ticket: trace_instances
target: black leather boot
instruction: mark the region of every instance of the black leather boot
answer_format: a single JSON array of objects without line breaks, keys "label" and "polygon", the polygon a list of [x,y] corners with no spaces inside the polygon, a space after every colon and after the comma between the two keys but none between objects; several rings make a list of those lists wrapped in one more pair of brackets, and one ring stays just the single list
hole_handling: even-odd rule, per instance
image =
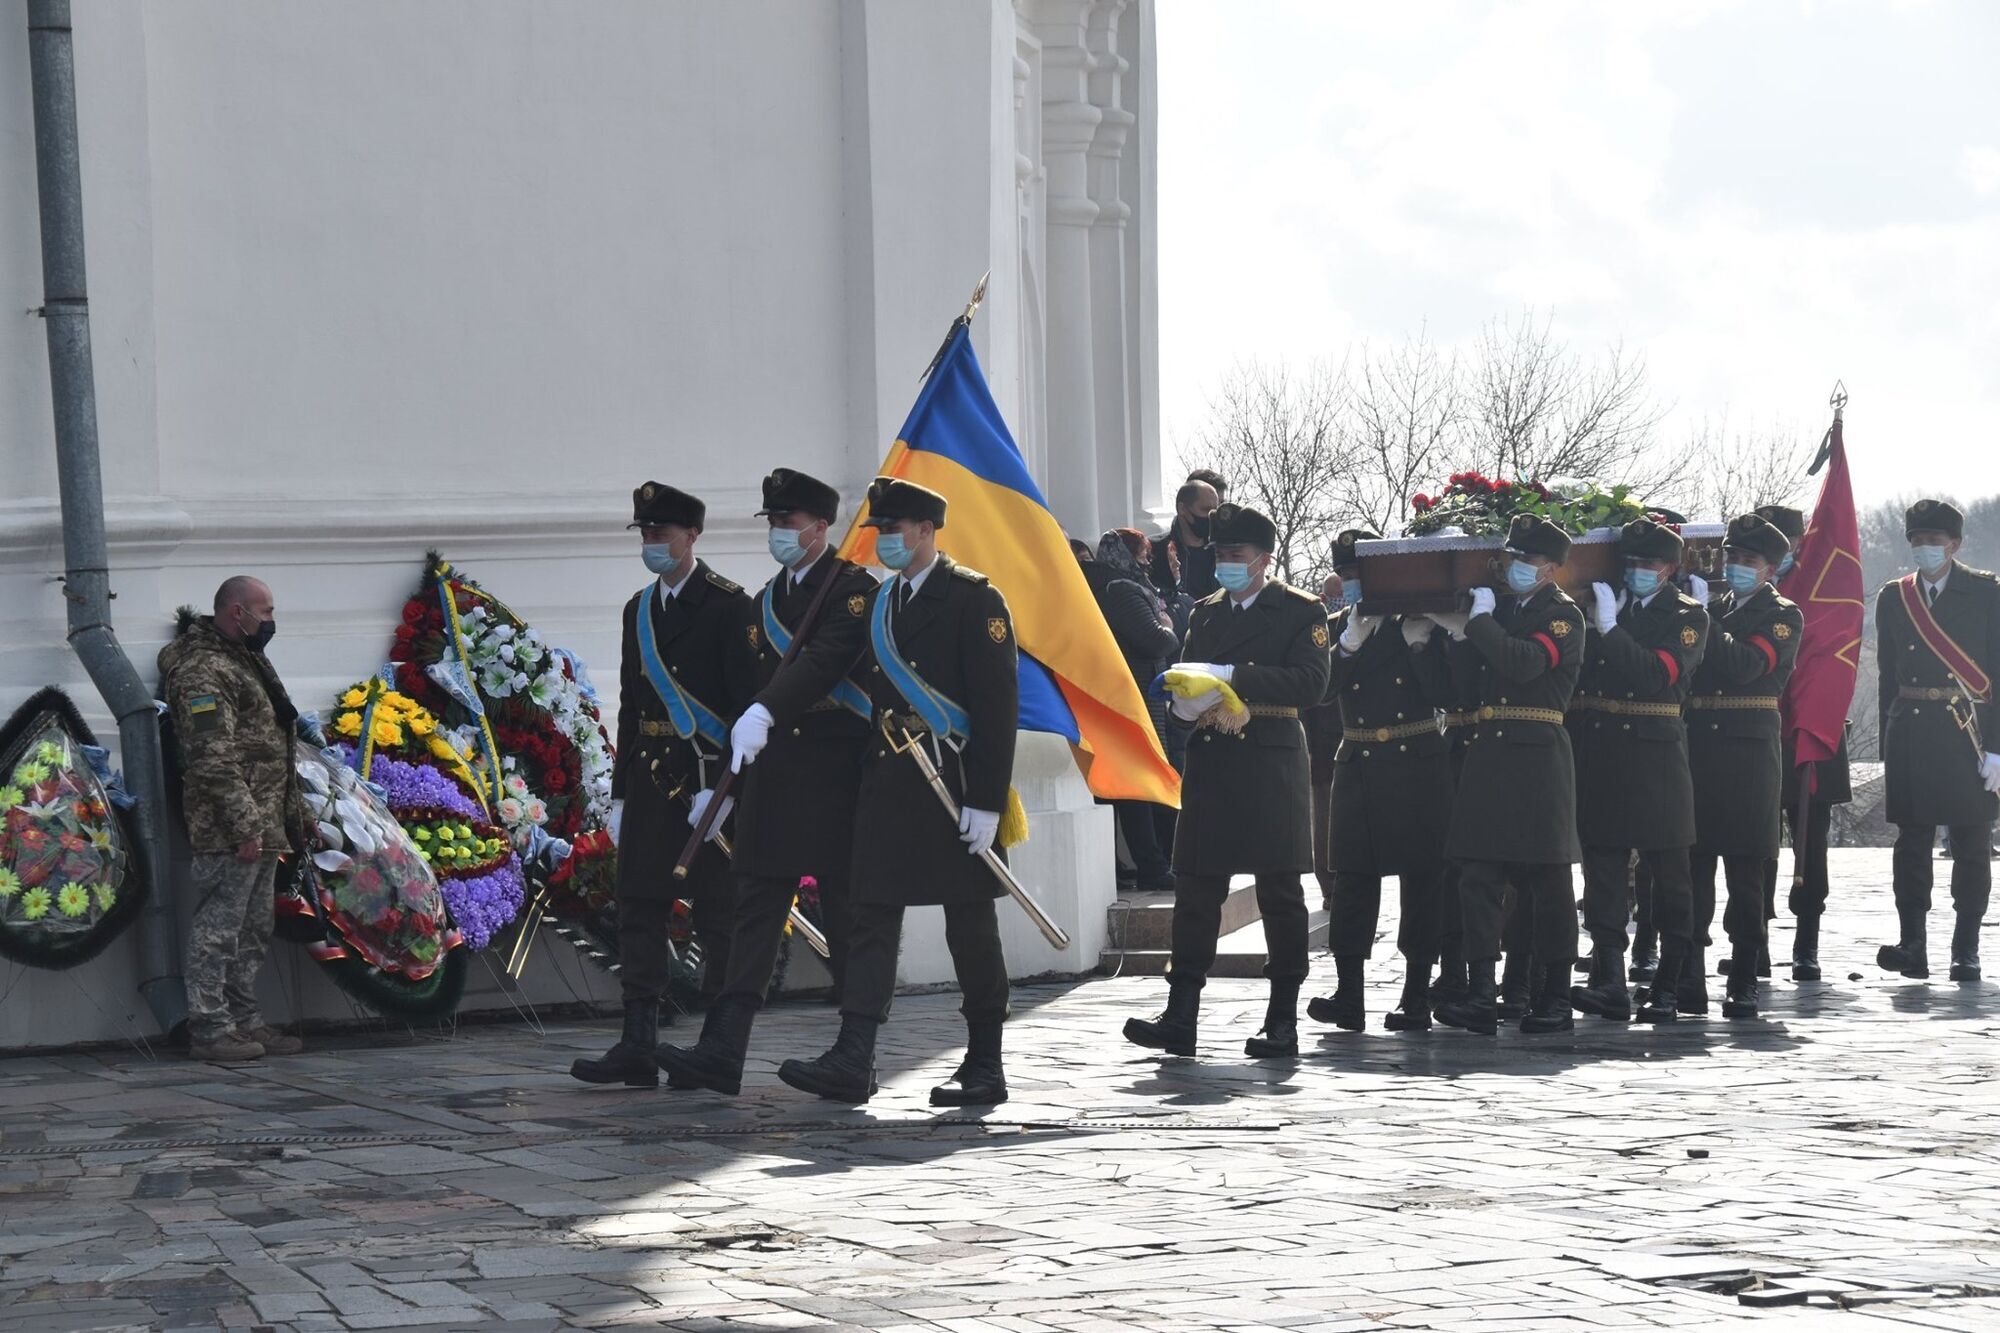
[{"label": "black leather boot", "polygon": [[1677,940],[1669,939],[1662,942],[1661,954],[1651,986],[1635,997],[1639,1001],[1633,1017],[1636,1022],[1651,1024],[1675,1023],[1679,1017],[1678,984],[1688,956],[1686,946]]},{"label": "black leather boot", "polygon": [[1632,1013],[1631,997],[1626,982],[1622,956],[1614,943],[1599,941],[1593,953],[1593,970],[1588,985],[1570,988],[1567,1002],[1577,1010],[1613,1021],[1629,1021]]},{"label": "black leather boot", "polygon": [[622,1083],[626,1086],[652,1088],[658,1086],[658,1066],[655,1060],[659,1007],[657,998],[626,999],[624,1006],[624,1024],[620,1039],[601,1057],[576,1059],[570,1071],[573,1078],[592,1084]]},{"label": "black leather boot", "polygon": [[1495,1013],[1498,1019],[1504,1021],[1514,1021],[1525,1015],[1529,1004],[1532,955],[1516,950],[1508,954],[1502,970]]},{"label": "black leather boot", "polygon": [[879,1089],[875,1078],[874,1051],[879,1024],[875,1019],[843,1013],[841,1029],[834,1045],[813,1060],[786,1060],[779,1068],[779,1077],[788,1085],[828,1100],[852,1104],[865,1103]]},{"label": "black leather boot", "polygon": [[1573,1031],[1574,1023],[1571,1002],[1570,968],[1558,965],[1536,968],[1531,988],[1533,995],[1529,1010],[1520,1022],[1520,1031],[1525,1035],[1539,1035]]},{"label": "black leather boot", "polygon": [[[1709,1011],[1709,1000],[1706,984],[1706,950],[1696,946],[1686,954],[1680,965],[1676,985],[1676,1002],[1679,1013],[1685,1015],[1706,1015]],[[1656,976],[1655,992],[1660,988]]]},{"label": "black leather boot", "polygon": [[1430,1006],[1430,962],[1428,958],[1414,957],[1408,959],[1405,981],[1399,1005],[1385,1016],[1384,1028],[1391,1031],[1428,1031],[1433,1022]]},{"label": "black leather boot", "polygon": [[1197,1048],[1197,1027],[1201,989],[1199,983],[1170,980],[1166,1009],[1154,1020],[1128,1019],[1123,1028],[1124,1039],[1137,1045],[1179,1056],[1194,1056]]},{"label": "black leather boot", "polygon": [[1298,1056],[1297,1015],[1297,997],[1300,986],[1300,980],[1272,978],[1265,1022],[1258,1034],[1246,1040],[1244,1053],[1253,1059],[1289,1059]]},{"label": "black leather boot", "polygon": [[1340,956],[1336,959],[1337,985],[1335,993],[1330,997],[1316,997],[1309,1002],[1307,1012],[1314,1021],[1329,1024],[1348,1031],[1365,1031],[1365,962],[1359,956]]},{"label": "black leather boot", "polygon": [[658,1066],[668,1074],[669,1087],[677,1090],[706,1089],[732,1096],[739,1095],[747,1045],[757,1008],[754,1003],[738,996],[713,1001],[705,1016],[702,1033],[694,1046],[685,1048],[669,1044],[660,1046],[657,1053]]},{"label": "black leather boot", "polygon": [[1820,914],[1816,913],[1801,914],[1796,919],[1792,961],[1794,981],[1817,981],[1823,979],[1818,957]]},{"label": "black leather boot", "polygon": [[946,1082],[933,1088],[930,1093],[930,1104],[934,1106],[980,1106],[1004,1103],[1009,1095],[1002,1062],[1002,1022],[995,1020],[969,1021],[967,1053],[957,1070]]},{"label": "black leather boot", "polygon": [[1434,1015],[1438,1006],[1448,1003],[1463,1002],[1468,995],[1468,978],[1467,965],[1463,957],[1445,956],[1441,960],[1437,977],[1430,987],[1429,1002]]},{"label": "black leather boot", "polygon": [[1758,1000],[1758,980],[1755,974],[1754,955],[1745,953],[1732,956],[1732,961],[1735,965],[1729,978],[1721,1008],[1722,1017],[1729,1019],[1754,1018],[1759,1017]]},{"label": "black leather boot", "polygon": [[1922,979],[1928,978],[1926,913],[1920,910],[1899,908],[1900,938],[1898,944],[1883,946],[1878,950],[1878,966],[1887,971],[1896,972],[1906,977]]},{"label": "black leather boot", "polygon": [[1632,945],[1628,976],[1630,981],[1649,981],[1653,979],[1659,962],[1659,938],[1656,930],[1649,928],[1640,928],[1635,933]]},{"label": "black leather boot", "polygon": [[1950,980],[1958,982],[1977,982],[1981,980],[1979,941],[1982,917],[1968,913],[1960,913],[1957,918],[1951,948]]},{"label": "black leather boot", "polygon": [[1435,1016],[1438,1022],[1479,1035],[1493,1035],[1497,1032],[1494,969],[1493,960],[1484,960],[1468,964],[1468,990],[1465,1000],[1449,1002],[1436,1007]]}]

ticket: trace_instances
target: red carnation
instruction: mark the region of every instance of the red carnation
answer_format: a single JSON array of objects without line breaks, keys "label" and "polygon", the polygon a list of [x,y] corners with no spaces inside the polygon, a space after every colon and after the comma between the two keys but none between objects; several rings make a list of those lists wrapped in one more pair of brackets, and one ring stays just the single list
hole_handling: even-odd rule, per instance
[{"label": "red carnation", "polygon": [[413,599],[404,606],[402,617],[405,624],[413,626],[422,623],[426,615],[426,604],[417,600]]}]

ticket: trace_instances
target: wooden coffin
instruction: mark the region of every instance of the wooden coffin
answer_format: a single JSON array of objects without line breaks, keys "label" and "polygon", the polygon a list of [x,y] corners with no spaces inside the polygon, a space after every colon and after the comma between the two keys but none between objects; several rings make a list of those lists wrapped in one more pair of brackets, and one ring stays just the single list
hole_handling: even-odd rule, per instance
[{"label": "wooden coffin", "polygon": [[[1363,614],[1403,614],[1464,609],[1467,591],[1481,585],[1504,591],[1503,537],[1439,536],[1362,541],[1356,548],[1363,591]],[[1623,563],[1618,547],[1618,529],[1605,527],[1576,538],[1557,580],[1573,597],[1585,592],[1594,581],[1622,587]],[[1682,570],[1713,581],[1722,578],[1723,523],[1690,523],[1679,527],[1686,544]]]}]

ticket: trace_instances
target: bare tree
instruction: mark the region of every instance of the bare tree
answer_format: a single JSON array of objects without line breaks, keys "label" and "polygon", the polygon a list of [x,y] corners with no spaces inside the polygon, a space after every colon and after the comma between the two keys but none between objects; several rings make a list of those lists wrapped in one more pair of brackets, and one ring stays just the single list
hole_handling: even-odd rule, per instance
[{"label": "bare tree", "polygon": [[1808,502],[1814,481],[1807,474],[1819,440],[1800,431],[1795,423],[1772,422],[1771,426],[1732,431],[1726,410],[1718,419],[1705,418],[1691,430],[1685,452],[1695,469],[1686,491],[1688,516],[1712,517],[1726,520],[1766,504],[1800,505]]},{"label": "bare tree", "polygon": [[1276,561],[1281,578],[1309,587],[1325,569],[1332,537],[1342,516],[1336,503],[1349,462],[1339,446],[1341,423],[1349,408],[1345,375],[1327,363],[1314,363],[1299,371],[1252,362],[1238,365],[1224,380],[1211,404],[1209,421],[1184,457],[1190,467],[1211,466],[1230,478],[1232,499],[1255,507],[1271,518],[1277,529]]},{"label": "bare tree", "polygon": [[1415,336],[1388,348],[1363,347],[1349,378],[1349,405],[1341,435],[1348,466],[1340,472],[1334,507],[1339,518],[1388,535],[1397,531],[1407,515],[1410,495],[1436,487],[1458,464],[1466,422],[1458,358],[1431,341],[1424,327]]}]

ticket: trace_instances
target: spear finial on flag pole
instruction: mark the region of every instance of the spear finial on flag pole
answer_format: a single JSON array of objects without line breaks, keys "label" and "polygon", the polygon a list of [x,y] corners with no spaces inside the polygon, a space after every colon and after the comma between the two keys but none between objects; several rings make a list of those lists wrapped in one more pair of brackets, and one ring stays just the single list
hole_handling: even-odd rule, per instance
[{"label": "spear finial on flag pole", "polygon": [[920,382],[927,381],[942,360],[953,336],[961,326],[968,327],[986,295],[990,273],[990,268],[979,279],[961,315],[953,321],[933,358],[920,377]]},{"label": "spear finial on flag pole", "polygon": [[1834,442],[1843,422],[1844,408],[1848,401],[1848,394],[1843,380],[1838,379],[1828,401],[1833,413],[1833,421],[1822,441],[1820,448],[1808,470],[1808,476],[1816,475],[1830,458]]}]

